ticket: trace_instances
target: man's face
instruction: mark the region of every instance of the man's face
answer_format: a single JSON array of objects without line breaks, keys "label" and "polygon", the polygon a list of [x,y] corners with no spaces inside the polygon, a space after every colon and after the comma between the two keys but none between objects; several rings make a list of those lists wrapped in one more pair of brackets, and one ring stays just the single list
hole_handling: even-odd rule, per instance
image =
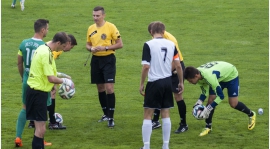
[{"label": "man's face", "polygon": [[105,17],[105,15],[104,13],[103,15],[101,10],[97,11],[93,11],[93,19],[96,24],[99,24],[103,22]]},{"label": "man's face", "polygon": [[196,74],[194,78],[191,78],[187,79],[188,82],[195,85],[196,83],[197,85],[197,81],[198,82],[200,78],[199,74]]},{"label": "man's face", "polygon": [[59,51],[65,49],[65,47],[66,47],[68,43],[67,42],[62,44],[60,43],[62,42],[57,42],[58,45],[56,51]]},{"label": "man's face", "polygon": [[46,36],[49,30],[49,24],[47,24],[46,28],[42,28],[43,37],[47,37]]},{"label": "man's face", "polygon": [[71,45],[71,42],[67,42],[66,47],[62,50],[65,52],[67,52],[71,50],[74,46],[75,45]]}]

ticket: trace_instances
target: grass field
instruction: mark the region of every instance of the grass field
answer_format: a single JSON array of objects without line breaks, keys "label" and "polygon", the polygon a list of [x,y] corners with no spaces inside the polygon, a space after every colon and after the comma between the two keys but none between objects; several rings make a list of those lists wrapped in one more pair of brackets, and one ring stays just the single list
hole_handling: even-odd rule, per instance
[{"label": "grass field", "polygon": [[[205,137],[197,137],[205,125],[204,121],[199,121],[192,117],[191,110],[200,93],[199,87],[185,82],[185,90],[184,95],[187,106],[187,122],[190,130],[182,134],[173,134],[174,130],[178,128],[179,118],[176,107],[171,110],[172,130],[170,144],[170,149],[190,149],[194,148],[201,149],[209,148],[222,149],[269,149],[269,143],[269,27],[269,2],[265,0],[236,0],[232,1],[220,0],[212,1],[204,0],[200,1],[190,0],[151,0],[145,1],[135,0],[131,1],[125,0],[104,0],[100,1],[86,0],[48,0],[44,1],[36,0],[25,0],[25,11],[21,12],[18,1],[15,9],[11,9],[11,0],[3,0],[1,4],[1,106],[1,149],[14,149],[16,119],[21,108],[21,82],[17,67],[17,57],[18,47],[22,39],[33,37],[33,22],[39,18],[49,19],[50,23],[49,32],[44,41],[49,41],[57,31],[65,31],[74,35],[77,39],[78,45],[70,52],[62,54],[56,62],[58,71],[71,75],[76,86],[76,95],[70,100],[63,100],[58,96],[56,100],[56,112],[62,114],[67,130],[56,131],[46,130],[45,140],[54,143],[49,149],[138,149],[143,145],[141,131],[143,116],[143,97],[138,93],[141,70],[141,55],[143,43],[151,38],[147,31],[147,26],[150,22],[158,20],[165,23],[167,31],[173,34],[178,40],[186,66],[198,66],[208,61],[219,60],[227,61],[233,64],[238,68],[240,81],[240,93],[239,100],[245,103],[248,107],[257,112],[258,108],[264,108],[264,114],[257,116],[256,127],[251,131],[247,130],[248,117],[243,114],[229,107],[227,98],[217,107],[213,120],[213,132]],[[96,123],[102,114],[98,99],[95,85],[90,84],[89,61],[85,68],[83,65],[89,53],[85,49],[87,28],[92,23],[92,9],[98,5],[104,6],[106,11],[106,20],[115,24],[118,28],[122,37],[124,47],[116,52],[117,62],[117,72],[115,88],[116,100],[115,122],[116,126],[112,129],[107,129],[107,123]],[[153,131],[151,139],[151,149],[161,148],[162,142],[161,128]],[[23,149],[31,148],[33,129],[28,129],[26,125],[23,137]]]}]

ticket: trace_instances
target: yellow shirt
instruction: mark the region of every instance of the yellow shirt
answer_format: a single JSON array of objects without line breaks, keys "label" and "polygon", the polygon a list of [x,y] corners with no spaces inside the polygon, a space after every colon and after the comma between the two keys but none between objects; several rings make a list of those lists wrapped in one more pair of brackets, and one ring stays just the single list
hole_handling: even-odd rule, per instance
[{"label": "yellow shirt", "polygon": [[[115,42],[115,41],[120,38],[120,34],[118,30],[115,25],[109,22],[105,22],[105,24],[101,27],[97,27],[96,24],[89,26],[87,33],[87,42],[91,43],[93,47],[100,46],[109,46],[116,43]],[[93,55],[100,56],[106,56],[116,52],[113,50],[109,50],[107,51],[101,51],[93,53]]]},{"label": "yellow shirt", "polygon": [[49,47],[45,45],[40,45],[36,50],[33,56],[30,69],[29,76],[27,83],[30,87],[36,90],[38,90],[46,92],[50,92],[54,84],[49,82],[47,76],[56,76],[57,74],[57,72],[55,62],[53,58],[52,52]]},{"label": "yellow shirt", "polygon": [[53,53],[53,58],[56,59],[63,53],[63,50],[59,51],[58,52],[56,51],[51,52]]},{"label": "yellow shirt", "polygon": [[163,35],[164,38],[169,40],[173,42],[175,43],[173,44],[175,44],[179,54],[180,61],[183,61],[183,57],[179,47],[178,44],[177,40],[176,39],[173,35],[166,31],[164,33],[164,37]]}]

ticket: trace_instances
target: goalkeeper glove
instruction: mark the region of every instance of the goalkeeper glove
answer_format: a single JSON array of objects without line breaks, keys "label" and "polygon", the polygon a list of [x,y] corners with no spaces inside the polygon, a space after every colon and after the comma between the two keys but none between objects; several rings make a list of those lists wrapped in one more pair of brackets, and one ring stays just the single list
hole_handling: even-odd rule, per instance
[{"label": "goalkeeper glove", "polygon": [[57,73],[57,77],[62,78],[67,78],[71,79],[72,78],[68,75],[64,73],[58,72]]},{"label": "goalkeeper glove", "polygon": [[65,84],[71,87],[73,84],[73,82],[69,79],[65,78],[61,78],[63,82],[63,84]]},{"label": "goalkeeper glove", "polygon": [[202,105],[202,100],[198,99],[196,103],[194,104],[193,108],[198,105]]},{"label": "goalkeeper glove", "polygon": [[204,109],[201,113],[199,117],[203,119],[207,119],[208,118],[210,113],[213,109],[213,107],[209,104],[208,106],[204,108]]}]

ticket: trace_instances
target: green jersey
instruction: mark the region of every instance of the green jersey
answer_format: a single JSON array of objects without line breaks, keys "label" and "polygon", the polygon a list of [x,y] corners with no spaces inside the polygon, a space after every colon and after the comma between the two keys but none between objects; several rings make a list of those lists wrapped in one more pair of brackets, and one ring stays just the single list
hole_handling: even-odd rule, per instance
[{"label": "green jersey", "polygon": [[30,87],[36,90],[38,90],[46,92],[50,92],[54,84],[49,82],[47,76],[56,76],[57,74],[56,65],[53,56],[52,52],[48,46],[46,45],[42,45],[38,47],[33,56],[32,63],[30,68],[29,77],[27,83]]},{"label": "green jersey", "polygon": [[40,45],[45,44],[45,42],[40,39],[34,38],[31,38],[23,40],[19,47],[18,55],[22,56],[23,57],[24,73],[23,77],[25,84],[28,78],[29,70],[31,65],[31,61],[34,53],[35,51]]},{"label": "green jersey", "polygon": [[209,95],[209,89],[211,89],[215,92],[217,96],[215,100],[215,101],[218,105],[224,97],[223,93],[220,86],[219,82],[228,82],[234,79],[238,76],[238,72],[235,66],[229,63],[221,61],[212,61],[214,62],[209,62],[205,64],[204,64],[197,68],[200,72],[202,77],[202,80],[199,80],[197,84],[200,85],[202,92],[200,99],[203,100]]}]

